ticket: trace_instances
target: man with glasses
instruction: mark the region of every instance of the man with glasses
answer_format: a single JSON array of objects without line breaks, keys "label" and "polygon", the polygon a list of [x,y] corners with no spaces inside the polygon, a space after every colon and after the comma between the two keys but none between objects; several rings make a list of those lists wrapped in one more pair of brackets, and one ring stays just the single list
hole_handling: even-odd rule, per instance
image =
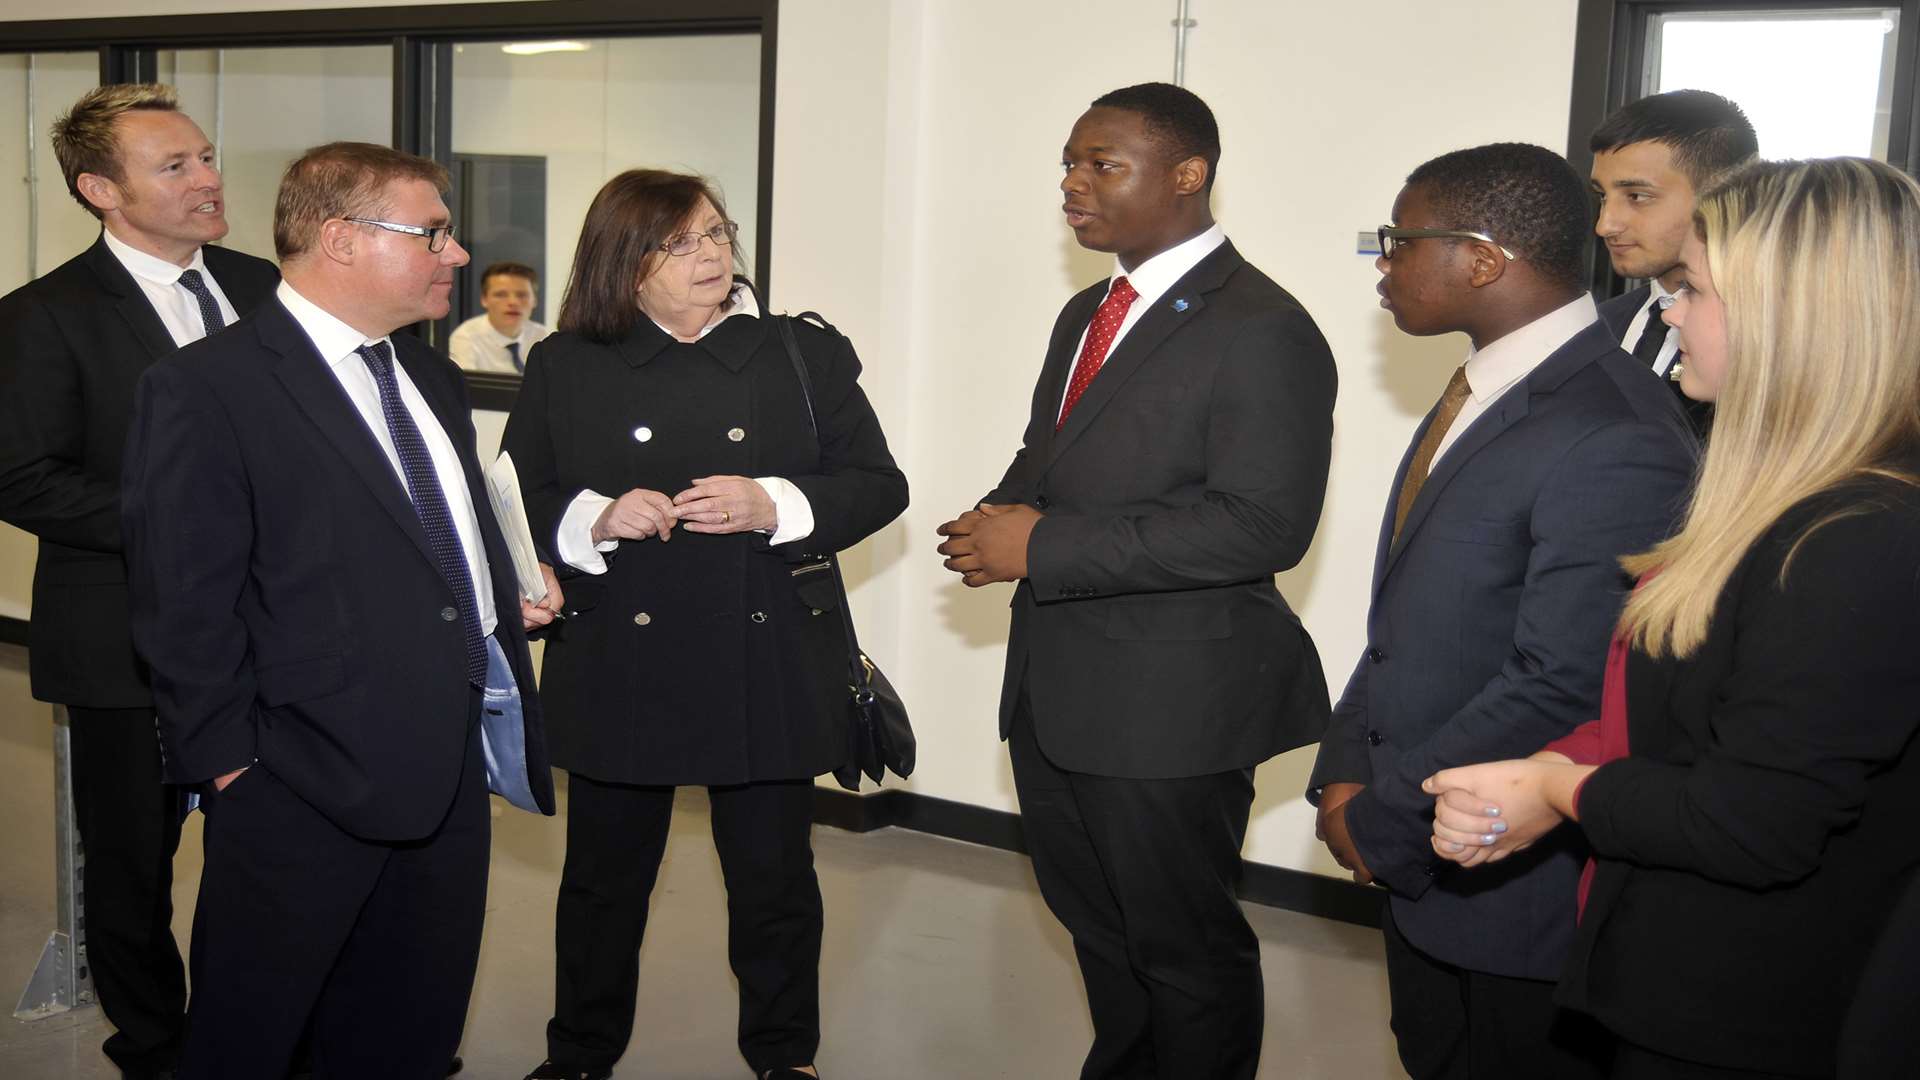
[{"label": "man with glasses", "polygon": [[227,234],[223,185],[212,145],[167,86],[120,84],[90,90],[53,126],[52,143],[70,194],[102,224],[100,237],[88,250],[0,301],[0,518],[39,538],[30,635],[32,695],[68,707],[73,805],[82,842],[87,956],[99,1000],[115,1030],[103,1051],[130,1078],[165,1076],[178,1056],[186,1008],[186,976],[172,932],[172,861],[180,838],[182,792],[163,783],[151,689],[132,644],[120,520],[120,463],[135,384],[143,369],[182,346],[217,332],[270,297],[279,275],[270,262],[212,245]]},{"label": "man with glasses", "polygon": [[1367,641],[1320,748],[1308,794],[1319,809],[1317,831],[1341,867],[1392,892],[1384,925],[1393,1026],[1403,1064],[1415,1079],[1599,1076],[1598,1040],[1554,1007],[1551,994],[1574,929],[1576,884],[1584,856],[1575,837],[1553,834],[1523,853],[1457,881],[1430,846],[1433,799],[1419,785],[1439,767],[1527,756],[1597,714],[1608,639],[1627,583],[1616,559],[1650,547],[1677,522],[1696,447],[1679,409],[1653,374],[1620,349],[1583,288],[1589,207],[1580,177],[1552,151],[1522,144],[1496,144],[1446,154],[1415,169],[1393,205],[1393,223],[1380,229],[1380,301],[1402,331],[1419,336],[1465,332],[1472,346],[1404,456],[1385,507],[1372,584]]},{"label": "man with glasses", "polygon": [[478,957],[489,853],[489,787],[523,808],[553,811],[524,627],[550,622],[555,592],[537,609],[521,600],[509,555],[486,498],[460,372],[399,328],[446,314],[455,268],[466,261],[441,199],[447,176],[439,164],[367,143],[334,143],[311,150],[287,168],[277,201],[273,235],[285,277],[273,299],[227,332],[149,369],[138,388],[125,462],[125,525],[136,642],[152,666],[167,779],[201,786],[208,816],[193,945],[193,995],[181,1077],[282,1077],[304,1030],[311,1026],[315,1076],[422,1077],[443,1075],[460,1036]]}]

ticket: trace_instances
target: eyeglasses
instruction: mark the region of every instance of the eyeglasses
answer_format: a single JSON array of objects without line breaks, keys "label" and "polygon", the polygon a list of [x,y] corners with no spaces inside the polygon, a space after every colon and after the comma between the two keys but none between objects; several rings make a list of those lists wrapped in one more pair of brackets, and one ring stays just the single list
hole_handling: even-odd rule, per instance
[{"label": "eyeglasses", "polygon": [[1392,260],[1394,249],[1403,241],[1426,238],[1470,239],[1492,244],[1509,260],[1517,260],[1519,256],[1484,233],[1466,230],[1429,228],[1405,228],[1383,224],[1377,230],[1379,247],[1382,258]]},{"label": "eyeglasses", "polygon": [[455,234],[455,226],[450,225],[429,227],[397,223],[359,217],[345,217],[341,220],[373,226],[393,232],[423,237],[427,238],[427,245],[429,253],[440,253]]},{"label": "eyeglasses", "polygon": [[730,221],[724,221],[703,232],[688,232],[675,235],[658,245],[658,249],[672,256],[686,256],[696,251],[702,238],[710,240],[718,247],[728,247],[736,240],[739,227],[737,223]]}]

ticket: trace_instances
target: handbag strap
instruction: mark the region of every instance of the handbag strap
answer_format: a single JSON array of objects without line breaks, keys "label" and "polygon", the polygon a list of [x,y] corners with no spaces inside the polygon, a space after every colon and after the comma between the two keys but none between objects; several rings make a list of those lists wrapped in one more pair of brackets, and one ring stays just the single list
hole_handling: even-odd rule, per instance
[{"label": "handbag strap", "polygon": [[[772,318],[800,383],[810,425],[818,444],[819,432],[813,400],[813,383],[791,325],[795,318],[810,319],[826,327],[825,320],[815,312],[804,312],[798,316],[779,315]],[[839,607],[850,652],[850,664],[857,669],[863,666],[864,654],[859,645],[850,612],[850,604],[837,553],[828,552],[825,557],[829,563],[840,601]],[[864,671],[858,671],[854,674],[864,676]]]}]

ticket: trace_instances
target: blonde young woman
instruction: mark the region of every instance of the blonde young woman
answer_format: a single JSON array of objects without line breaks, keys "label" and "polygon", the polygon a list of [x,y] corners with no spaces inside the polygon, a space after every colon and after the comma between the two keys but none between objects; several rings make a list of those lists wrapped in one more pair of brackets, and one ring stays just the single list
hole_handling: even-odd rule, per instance
[{"label": "blonde young woman", "polygon": [[1467,868],[1505,857],[1567,820],[1579,823],[1595,855],[1582,888],[1582,924],[1557,998],[1598,1018],[1617,1035],[1616,1077],[1832,1076],[1840,1028],[1873,948],[1920,855],[1920,449],[1920,187],[1894,168],[1867,160],[1752,164],[1701,198],[1695,234],[1685,249],[1686,289],[1665,318],[1681,331],[1686,393],[1716,403],[1717,421],[1685,524],[1673,538],[1623,562],[1640,580],[1620,619],[1599,719],[1531,759],[1443,770],[1426,783],[1436,797],[1435,851]]}]

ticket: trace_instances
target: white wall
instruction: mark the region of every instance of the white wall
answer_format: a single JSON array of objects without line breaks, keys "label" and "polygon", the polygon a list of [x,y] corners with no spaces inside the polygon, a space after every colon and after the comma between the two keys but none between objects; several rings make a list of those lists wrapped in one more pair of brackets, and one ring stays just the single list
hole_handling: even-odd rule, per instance
[{"label": "white wall", "polygon": [[[779,29],[772,275],[775,308],[820,310],[853,338],[867,367],[864,382],[914,487],[910,511],[848,559],[863,640],[910,702],[922,749],[915,792],[1013,810],[1012,785],[994,727],[1006,622],[1006,586],[968,592],[939,567],[931,530],[991,486],[1017,445],[1047,332],[1062,301],[1111,265],[1078,249],[1058,218],[1058,151],[1074,119],[1100,91],[1171,74],[1170,6],[1159,0],[1034,3],[1030,0],[783,0]],[[1281,5],[1262,0],[1202,0],[1188,55],[1188,84],[1216,108],[1225,144],[1215,209],[1239,248],[1308,306],[1333,346],[1342,377],[1329,501],[1313,550],[1280,584],[1316,638],[1336,693],[1362,644],[1369,562],[1390,475],[1412,429],[1466,349],[1463,338],[1423,341],[1401,337],[1377,308],[1371,259],[1354,254],[1355,234],[1383,222],[1404,175],[1428,156],[1493,139],[1564,144],[1576,0],[1383,0],[1341,5]],[[1311,839],[1311,814],[1301,798],[1311,747],[1263,766],[1246,855],[1256,861],[1336,873]],[[123,0],[70,0],[66,17],[154,12],[156,5]],[[0,0],[0,18],[30,15],[27,0]],[[497,444],[499,417],[481,415],[482,444]]]}]

